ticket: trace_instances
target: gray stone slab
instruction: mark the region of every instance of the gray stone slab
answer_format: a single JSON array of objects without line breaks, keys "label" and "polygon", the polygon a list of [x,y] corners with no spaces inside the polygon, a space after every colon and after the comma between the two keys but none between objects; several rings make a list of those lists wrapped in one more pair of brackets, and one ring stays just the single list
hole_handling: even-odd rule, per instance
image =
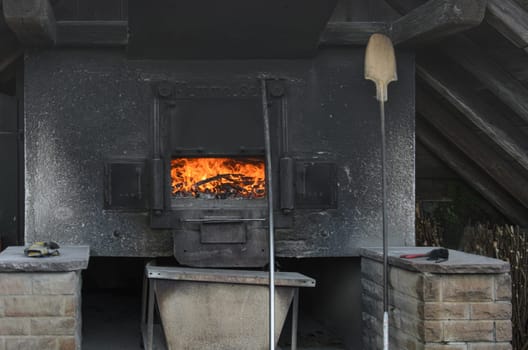
[{"label": "gray stone slab", "polygon": [[[238,284],[269,285],[269,273],[262,271],[232,270],[220,269],[206,269],[179,267],[167,267],[150,265],[146,267],[148,278],[159,279],[182,280],[187,281]],[[275,272],[275,285],[286,287],[315,287],[316,281],[311,278],[296,272]]]},{"label": "gray stone slab", "polygon": [[[445,274],[474,274],[503,273],[511,271],[509,263],[500,260],[453,250],[449,250],[449,260],[439,263],[427,260],[427,258],[420,258],[410,259],[400,258],[401,255],[408,254],[422,254],[431,251],[435,247],[389,247],[389,265],[412,271]],[[383,258],[382,252],[382,248],[374,247],[376,248],[363,248],[360,256],[382,262]]]},{"label": "gray stone slab", "polygon": [[63,246],[59,249],[60,255],[51,257],[36,258],[26,257],[24,254],[24,246],[13,246],[5,249],[0,255],[0,272],[50,272],[73,271],[86,269],[88,265],[90,250],[89,246]]}]

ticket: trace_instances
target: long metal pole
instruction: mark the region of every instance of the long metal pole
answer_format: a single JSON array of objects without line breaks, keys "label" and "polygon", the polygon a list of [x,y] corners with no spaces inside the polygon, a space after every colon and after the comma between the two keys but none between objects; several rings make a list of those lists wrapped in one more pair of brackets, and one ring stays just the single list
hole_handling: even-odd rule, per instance
[{"label": "long metal pole", "polygon": [[392,43],[389,37],[379,33],[375,33],[370,38],[366,49],[365,58],[365,79],[373,81],[376,85],[376,97],[380,103],[381,135],[381,146],[382,198],[382,226],[383,248],[383,307],[384,311],[383,318],[383,349],[388,350],[389,342],[389,314],[388,305],[389,301],[388,282],[388,258],[387,197],[386,193],[387,189],[386,170],[386,140],[385,115],[384,104],[387,99],[387,88],[389,83],[397,80],[396,60]]},{"label": "long metal pole", "polygon": [[271,150],[270,124],[269,119],[268,102],[267,95],[266,80],[263,78],[261,81],[262,105],[264,126],[264,135],[266,159],[266,173],[267,191],[268,207],[269,241],[269,350],[275,350],[275,289],[274,278],[275,273],[274,268],[275,264],[274,247],[274,228],[273,205],[273,188],[272,173]]},{"label": "long metal pole", "polygon": [[386,191],[387,187],[386,170],[386,142],[385,119],[384,101],[381,97],[380,102],[381,135],[381,158],[382,188],[382,218],[383,254],[383,308],[384,312],[383,321],[383,349],[388,350],[389,329],[388,324],[389,323],[388,316],[388,304],[389,300],[388,289],[388,245],[387,214],[387,198]]}]

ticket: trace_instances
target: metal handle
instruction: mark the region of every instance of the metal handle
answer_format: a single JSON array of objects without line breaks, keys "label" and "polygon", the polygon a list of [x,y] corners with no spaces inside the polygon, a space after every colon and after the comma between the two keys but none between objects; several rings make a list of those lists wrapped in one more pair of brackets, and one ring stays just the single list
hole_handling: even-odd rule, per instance
[{"label": "metal handle", "polygon": [[400,255],[400,258],[411,259],[423,257],[427,257],[429,255],[427,254],[403,254],[405,255]]},{"label": "metal handle", "polygon": [[136,172],[137,186],[137,195],[138,199],[142,199],[142,171],[140,167],[136,167],[135,172]]},{"label": "metal handle", "polygon": [[247,222],[262,222],[267,220],[264,218],[201,218],[199,219],[181,219],[181,222],[196,223],[226,223]]}]

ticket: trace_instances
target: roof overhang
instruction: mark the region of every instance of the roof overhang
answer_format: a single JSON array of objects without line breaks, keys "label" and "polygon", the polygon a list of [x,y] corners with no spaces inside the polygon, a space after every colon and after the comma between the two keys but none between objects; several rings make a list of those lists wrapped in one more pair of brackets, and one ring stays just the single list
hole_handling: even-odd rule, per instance
[{"label": "roof overhang", "polygon": [[259,58],[290,58],[309,57],[315,55],[321,35],[336,5],[337,0],[268,0],[264,1],[232,0],[223,1],[211,0],[177,1],[173,0],[129,0],[129,32],[128,53],[131,58],[202,58],[206,59],[217,58],[236,59]]}]

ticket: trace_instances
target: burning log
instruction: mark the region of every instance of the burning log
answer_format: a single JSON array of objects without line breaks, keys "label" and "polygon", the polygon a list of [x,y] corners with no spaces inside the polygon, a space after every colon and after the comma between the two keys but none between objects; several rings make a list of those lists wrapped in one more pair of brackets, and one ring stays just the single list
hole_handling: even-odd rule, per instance
[{"label": "burning log", "polygon": [[178,158],[171,161],[172,192],[174,196],[185,197],[205,198],[210,199],[243,198],[248,199],[263,198],[265,195],[265,180],[264,163],[263,159],[255,158]]},{"label": "burning log", "polygon": [[[230,181],[234,183],[236,182],[240,182],[240,177],[244,175],[241,174],[220,174],[200,181],[193,185],[193,188],[197,189],[199,187],[204,184],[205,184],[224,179]],[[241,187],[240,190],[242,190]]]}]

